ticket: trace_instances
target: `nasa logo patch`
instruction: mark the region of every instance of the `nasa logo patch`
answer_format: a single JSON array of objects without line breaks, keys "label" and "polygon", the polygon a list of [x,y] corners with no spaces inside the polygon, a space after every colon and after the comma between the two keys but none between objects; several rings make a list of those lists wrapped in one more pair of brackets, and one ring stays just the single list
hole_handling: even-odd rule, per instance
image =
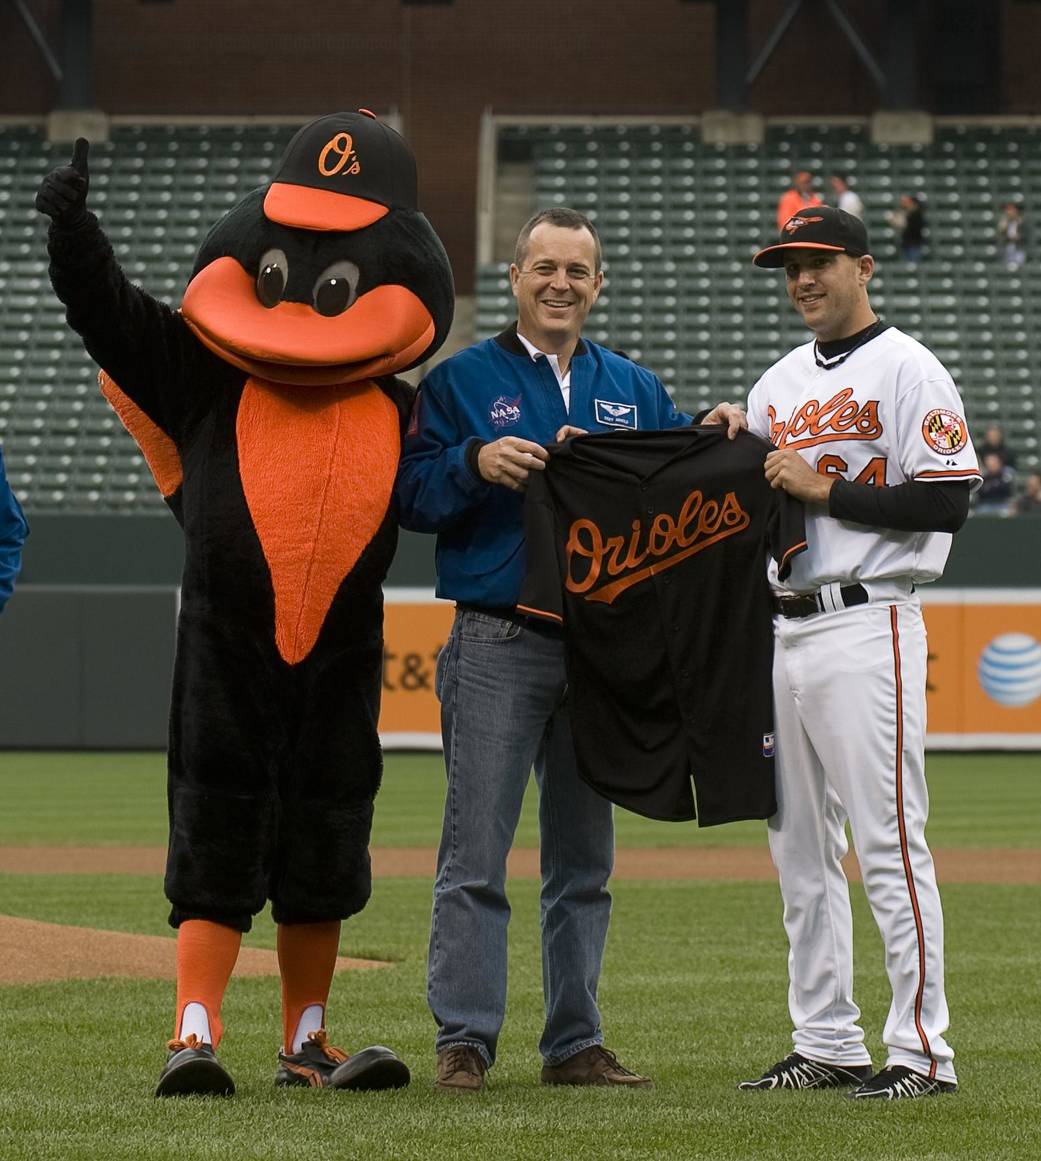
[{"label": "nasa logo patch", "polygon": [[940,455],[953,455],[964,449],[968,441],[968,429],[965,419],[953,411],[937,407],[928,413],[922,424],[922,434],[929,448]]},{"label": "nasa logo patch", "polygon": [[773,758],[775,754],[775,734],[772,732],[763,735],[763,742],[762,753],[765,758]]},{"label": "nasa logo patch", "polygon": [[597,422],[604,425],[636,430],[638,426],[637,417],[637,409],[635,404],[627,404],[595,399],[595,418]]},{"label": "nasa logo patch", "polygon": [[520,396],[512,398],[500,396],[492,403],[489,414],[489,418],[493,427],[499,429],[517,424],[521,418],[520,401]]}]

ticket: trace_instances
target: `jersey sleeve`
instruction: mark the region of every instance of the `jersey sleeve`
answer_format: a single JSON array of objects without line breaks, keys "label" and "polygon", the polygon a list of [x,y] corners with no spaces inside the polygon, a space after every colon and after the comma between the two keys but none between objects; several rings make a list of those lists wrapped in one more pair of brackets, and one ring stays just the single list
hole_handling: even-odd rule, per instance
[{"label": "jersey sleeve", "polygon": [[919,380],[897,396],[896,417],[900,467],[906,479],[926,482],[964,480],[970,482],[974,491],[982,482],[965,415],[964,406],[955,385],[949,376],[939,373],[932,377]]},{"label": "jersey sleeve", "polygon": [[774,493],[776,501],[768,523],[767,531],[770,553],[778,567],[778,580],[785,581],[790,573],[794,557],[806,550],[808,544],[805,526],[805,508],[803,502],[791,496],[782,489]]},{"label": "jersey sleeve", "polygon": [[563,592],[561,577],[561,552],[556,534],[556,522],[547,471],[531,473],[523,507],[526,571],[517,604],[517,611],[558,625],[564,623]]},{"label": "jersey sleeve", "polygon": [[[773,490],[762,476],[762,490],[764,509],[767,513],[766,520],[766,536],[769,553],[778,564],[778,579],[785,580],[790,573],[792,562],[799,553],[806,550],[808,542],[805,527],[805,508],[803,502],[793,497],[783,490]],[[750,431],[738,433],[738,444],[744,448],[760,470],[767,455],[774,450],[767,437],[751,431],[751,408],[749,414]]]}]

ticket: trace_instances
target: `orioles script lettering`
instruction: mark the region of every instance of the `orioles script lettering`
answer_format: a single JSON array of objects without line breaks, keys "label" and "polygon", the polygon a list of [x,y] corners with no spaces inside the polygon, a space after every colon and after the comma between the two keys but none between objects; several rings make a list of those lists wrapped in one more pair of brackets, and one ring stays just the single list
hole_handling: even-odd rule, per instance
[{"label": "orioles script lettering", "polygon": [[610,604],[621,592],[748,527],[750,518],[732,491],[721,500],[705,499],[700,490],[693,490],[685,499],[677,516],[667,513],[657,514],[646,530],[640,520],[633,520],[628,535],[606,535],[593,519],[579,518],[572,523],[566,545],[567,565],[567,591],[585,595],[585,600]]},{"label": "orioles script lettering", "polygon": [[872,440],[881,437],[883,430],[878,412],[879,400],[870,400],[860,406],[853,397],[853,389],[848,387],[841,390],[825,403],[812,399],[802,404],[788,421],[778,421],[774,409],[768,407],[770,426],[770,440],[777,448],[796,449],[836,440]]}]

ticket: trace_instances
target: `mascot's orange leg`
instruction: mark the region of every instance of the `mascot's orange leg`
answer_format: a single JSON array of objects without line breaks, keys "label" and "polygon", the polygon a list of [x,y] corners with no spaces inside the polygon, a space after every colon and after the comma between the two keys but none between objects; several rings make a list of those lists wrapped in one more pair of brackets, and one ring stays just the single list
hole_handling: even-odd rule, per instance
[{"label": "mascot's orange leg", "polygon": [[339,947],[341,921],[336,920],[321,923],[281,924],[277,926],[277,948],[282,987],[282,1005],[284,1032],[283,1051],[288,1054],[299,1052],[310,1034],[324,1027],[324,1016]]},{"label": "mascot's orange leg", "polygon": [[[175,1040],[180,1040],[193,1031],[201,1041],[211,1043],[215,1049],[221,1038],[223,1029],[220,1013],[223,997],[238,955],[242,936],[239,930],[206,920],[186,920],[178,929],[177,952],[177,990]],[[185,1021],[185,1009],[190,1005],[202,1005],[209,1025],[209,1036],[200,1034],[198,1024],[201,1014],[193,1010]]]}]

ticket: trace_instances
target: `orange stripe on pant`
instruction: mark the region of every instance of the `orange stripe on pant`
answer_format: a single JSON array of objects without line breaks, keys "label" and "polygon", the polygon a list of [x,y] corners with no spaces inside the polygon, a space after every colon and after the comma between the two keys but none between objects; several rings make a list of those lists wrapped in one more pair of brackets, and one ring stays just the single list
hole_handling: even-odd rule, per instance
[{"label": "orange stripe on pant", "polygon": [[936,1064],[921,1019],[925,982],[926,963],[924,929],[909,855],[904,814],[903,785],[903,695],[897,606],[891,604],[889,608],[892,635],[896,700],[896,713],[895,778],[897,816],[902,860],[914,917],[918,951],[919,980],[915,998],[915,1025],[925,1054],[930,1057],[930,1079],[936,1075]]}]

